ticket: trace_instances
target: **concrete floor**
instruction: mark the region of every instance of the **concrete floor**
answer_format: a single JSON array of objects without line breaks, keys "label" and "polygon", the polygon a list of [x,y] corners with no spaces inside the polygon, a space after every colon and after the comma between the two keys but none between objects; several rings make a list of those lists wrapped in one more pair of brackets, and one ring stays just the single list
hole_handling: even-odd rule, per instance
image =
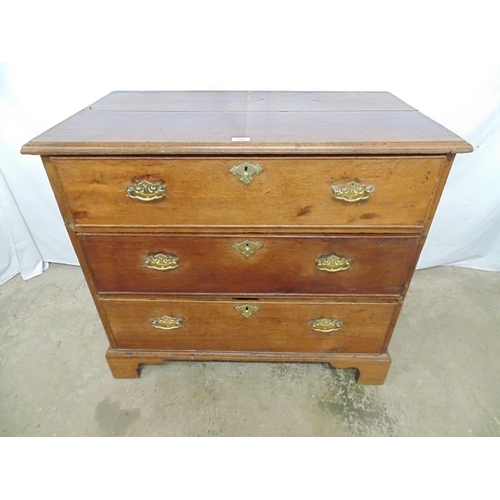
[{"label": "concrete floor", "polygon": [[334,370],[329,365],[309,364],[174,362],[144,368],[140,380],[113,380],[104,357],[108,343],[79,267],[52,265],[43,275],[24,283],[19,276],[0,286],[0,436],[500,436],[500,274],[459,268],[437,268],[416,272],[390,347],[393,362],[385,386],[359,386],[354,383],[354,370]]}]

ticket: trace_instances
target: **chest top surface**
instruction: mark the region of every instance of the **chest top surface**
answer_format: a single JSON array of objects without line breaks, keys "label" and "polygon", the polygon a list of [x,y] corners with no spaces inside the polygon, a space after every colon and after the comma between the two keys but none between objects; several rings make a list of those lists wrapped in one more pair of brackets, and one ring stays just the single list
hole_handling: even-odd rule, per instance
[{"label": "chest top surface", "polygon": [[23,154],[52,155],[96,155],[257,154],[432,154],[469,152],[473,149],[467,142],[388,92],[196,91],[119,91],[111,93],[30,141],[21,149]]}]

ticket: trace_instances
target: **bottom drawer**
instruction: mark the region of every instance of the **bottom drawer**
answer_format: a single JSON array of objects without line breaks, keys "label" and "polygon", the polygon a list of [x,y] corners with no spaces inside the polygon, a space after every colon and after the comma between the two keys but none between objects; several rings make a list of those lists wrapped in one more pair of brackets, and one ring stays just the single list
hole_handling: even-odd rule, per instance
[{"label": "bottom drawer", "polygon": [[319,301],[239,300],[187,300],[146,298],[138,299],[103,298],[101,302],[107,317],[117,349],[124,349],[283,352],[328,353],[332,352],[349,353],[380,353],[399,308],[397,303],[359,303]]}]

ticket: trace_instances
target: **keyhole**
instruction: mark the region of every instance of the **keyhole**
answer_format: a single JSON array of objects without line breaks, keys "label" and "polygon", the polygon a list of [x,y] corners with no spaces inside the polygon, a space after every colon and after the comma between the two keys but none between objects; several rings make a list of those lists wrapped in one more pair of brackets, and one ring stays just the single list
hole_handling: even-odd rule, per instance
[{"label": "keyhole", "polygon": [[248,166],[245,166],[244,169],[245,173],[248,172]]},{"label": "keyhole", "polygon": [[246,248],[248,251],[249,247],[249,244],[246,244]]},{"label": "keyhole", "polygon": [[247,312],[248,312],[249,309],[247,305],[245,308],[246,313]]}]

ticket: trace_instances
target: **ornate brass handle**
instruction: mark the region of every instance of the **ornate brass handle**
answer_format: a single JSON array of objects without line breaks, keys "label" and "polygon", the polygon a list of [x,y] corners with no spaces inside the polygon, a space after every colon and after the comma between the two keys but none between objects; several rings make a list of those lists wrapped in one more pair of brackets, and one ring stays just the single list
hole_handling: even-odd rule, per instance
[{"label": "ornate brass handle", "polygon": [[179,258],[174,255],[168,255],[161,253],[157,253],[159,254],[149,255],[143,258],[146,267],[157,270],[169,270],[174,269],[178,267]]},{"label": "ornate brass handle", "polygon": [[333,197],[339,200],[350,202],[355,202],[368,199],[371,195],[374,190],[374,186],[372,185],[361,184],[355,181],[352,181],[346,184],[334,185],[331,186],[332,192]]},{"label": "ornate brass handle", "polygon": [[311,325],[312,330],[325,333],[336,331],[340,330],[342,326],[343,322],[342,320],[326,318],[320,318],[309,321],[310,327]]},{"label": "ornate brass handle", "polygon": [[157,199],[164,198],[166,190],[166,186],[164,182],[160,180],[154,183],[144,180],[135,182],[133,184],[126,186],[127,196],[131,198],[138,199],[142,201],[151,201]]},{"label": "ornate brass handle", "polygon": [[239,243],[233,244],[233,248],[238,251],[243,255],[248,258],[254,255],[255,251],[262,248],[263,244],[259,242],[250,241],[246,240]]},{"label": "ornate brass handle", "polygon": [[231,173],[236,176],[240,176],[240,181],[247,185],[253,180],[253,175],[257,175],[261,173],[263,168],[256,164],[251,164],[246,162],[239,165],[233,166],[230,170]]},{"label": "ornate brass handle", "polygon": [[237,307],[236,305],[235,310],[239,312],[246,318],[248,318],[261,309],[257,306],[252,305],[248,304],[243,304],[238,306]]},{"label": "ornate brass handle", "polygon": [[319,270],[329,272],[338,272],[348,270],[350,267],[351,259],[334,254],[329,255],[320,257],[321,258],[316,259],[316,268]]},{"label": "ornate brass handle", "polygon": [[165,316],[158,318],[151,318],[151,322],[154,328],[166,330],[170,330],[180,328],[182,324],[183,319],[165,315]]}]

